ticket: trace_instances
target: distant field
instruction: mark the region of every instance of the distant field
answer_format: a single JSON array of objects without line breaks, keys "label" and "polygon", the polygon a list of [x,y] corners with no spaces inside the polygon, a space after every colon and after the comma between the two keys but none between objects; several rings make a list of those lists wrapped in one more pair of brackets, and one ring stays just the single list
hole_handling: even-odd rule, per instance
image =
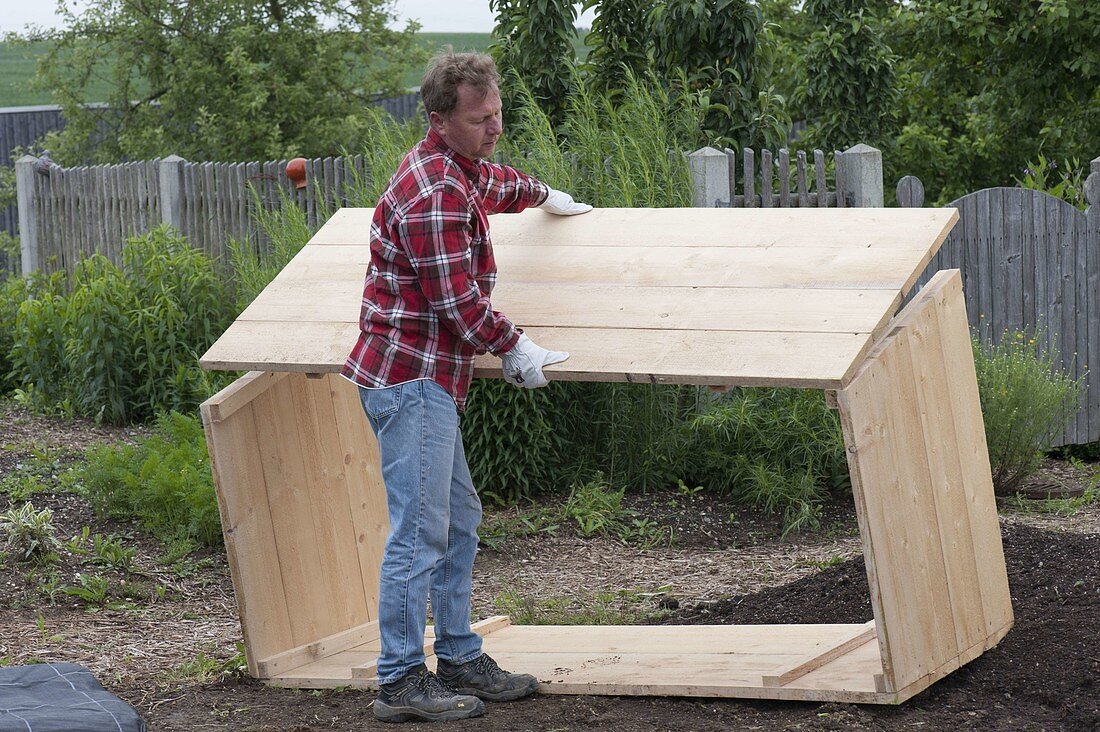
[{"label": "distant field", "polygon": [[[0,41],[0,107],[42,105],[55,103],[49,92],[32,92],[26,88],[27,81],[34,75],[36,59],[46,53],[46,44],[39,43],[27,48]],[[491,35],[487,33],[420,33],[420,38],[423,45],[434,52],[449,44],[457,51],[485,51],[491,43]],[[403,87],[418,87],[424,70],[417,68],[408,70],[402,80]],[[106,81],[92,85],[91,102],[105,101],[110,87]],[[579,38],[574,42],[579,56],[583,57],[587,52]]]}]

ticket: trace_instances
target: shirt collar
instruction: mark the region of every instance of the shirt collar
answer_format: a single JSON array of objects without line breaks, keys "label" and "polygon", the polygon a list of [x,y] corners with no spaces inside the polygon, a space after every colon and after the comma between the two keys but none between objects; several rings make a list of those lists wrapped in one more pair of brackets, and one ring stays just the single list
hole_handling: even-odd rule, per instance
[{"label": "shirt collar", "polygon": [[443,154],[454,161],[470,179],[476,181],[480,173],[480,160],[473,160],[460,154],[452,149],[444,139],[433,128],[429,127],[425,140],[426,147]]}]

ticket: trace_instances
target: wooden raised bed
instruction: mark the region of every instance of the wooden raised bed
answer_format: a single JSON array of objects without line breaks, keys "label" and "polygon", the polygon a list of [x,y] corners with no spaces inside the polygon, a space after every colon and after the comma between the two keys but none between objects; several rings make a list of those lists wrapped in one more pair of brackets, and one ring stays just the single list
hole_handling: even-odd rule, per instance
[{"label": "wooden raised bed", "polygon": [[[502,616],[479,623],[487,651],[508,667],[537,674],[548,693],[675,695],[900,703],[995,645],[1013,621],[959,272],[941,271],[895,316],[900,303],[958,218],[954,209],[603,209],[564,219],[535,210],[492,219],[500,277],[493,304],[523,326],[541,346],[572,353],[570,361],[550,368],[551,379],[800,387],[826,390],[841,412],[874,615],[864,624],[649,627],[513,626]],[[335,374],[356,338],[371,209],[343,209],[334,216],[202,358],[207,368],[254,370],[202,405],[251,675],[274,685],[301,687],[374,687],[379,563],[388,526],[376,443],[351,385]],[[477,362],[477,377],[499,376],[499,360],[488,355]]]}]

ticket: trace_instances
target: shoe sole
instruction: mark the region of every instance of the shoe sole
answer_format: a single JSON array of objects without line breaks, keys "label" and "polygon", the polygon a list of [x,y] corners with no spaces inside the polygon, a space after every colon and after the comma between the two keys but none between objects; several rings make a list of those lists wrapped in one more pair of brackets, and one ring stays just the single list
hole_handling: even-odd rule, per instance
[{"label": "shoe sole", "polygon": [[527,687],[496,693],[487,692],[471,688],[454,688],[455,693],[475,696],[486,701],[499,702],[514,701],[534,694],[538,688],[538,681],[536,680]]},{"label": "shoe sole", "polygon": [[376,700],[373,709],[374,717],[379,720],[387,722],[424,721],[452,721],[481,716],[484,712],[484,705],[458,710],[448,710],[436,713],[428,712],[411,707],[395,706],[390,706]]}]

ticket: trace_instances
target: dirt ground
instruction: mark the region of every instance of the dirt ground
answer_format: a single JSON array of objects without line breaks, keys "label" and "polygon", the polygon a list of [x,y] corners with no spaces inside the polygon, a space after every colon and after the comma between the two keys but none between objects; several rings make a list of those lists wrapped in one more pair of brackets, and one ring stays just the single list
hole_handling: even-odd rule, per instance
[{"label": "dirt ground", "polygon": [[[0,560],[0,664],[11,665],[42,661],[71,661],[89,666],[107,688],[133,704],[155,730],[222,730],[275,731],[393,729],[372,720],[370,692],[344,691],[309,692],[269,688],[232,672],[240,634],[225,556],[216,550],[182,555],[132,524],[99,518],[82,497],[59,491],[32,495],[36,508],[51,507],[60,537],[79,536],[84,527],[134,550],[128,566],[90,565],[88,557],[64,549],[53,568],[36,568],[8,557]],[[671,698],[540,696],[508,705],[490,705],[485,717],[450,725],[405,725],[405,729],[570,730],[1097,730],[1100,720],[1100,504],[1053,512],[1040,503],[1002,505],[1002,531],[1016,622],[1000,645],[899,707]],[[572,597],[580,610],[597,602],[626,621],[680,624],[862,622],[872,617],[855,516],[847,499],[827,505],[821,530],[780,540],[777,520],[699,493],[670,491],[630,497],[630,507],[672,538],[641,549],[610,538],[582,538],[566,530],[510,539],[497,549],[482,549],[475,572],[475,613],[481,617],[500,611],[502,597],[523,598],[532,607],[550,606]],[[77,457],[74,451],[90,442],[131,439],[139,432],[33,417],[10,405],[0,405],[0,480],[26,470],[31,463],[60,472]],[[1097,481],[1097,467],[1048,460],[1037,479],[1078,487]],[[69,591],[93,574],[109,581],[106,596],[96,603]],[[507,522],[515,512],[488,512],[487,521]],[[0,512],[10,507],[10,497],[0,492]]]}]

